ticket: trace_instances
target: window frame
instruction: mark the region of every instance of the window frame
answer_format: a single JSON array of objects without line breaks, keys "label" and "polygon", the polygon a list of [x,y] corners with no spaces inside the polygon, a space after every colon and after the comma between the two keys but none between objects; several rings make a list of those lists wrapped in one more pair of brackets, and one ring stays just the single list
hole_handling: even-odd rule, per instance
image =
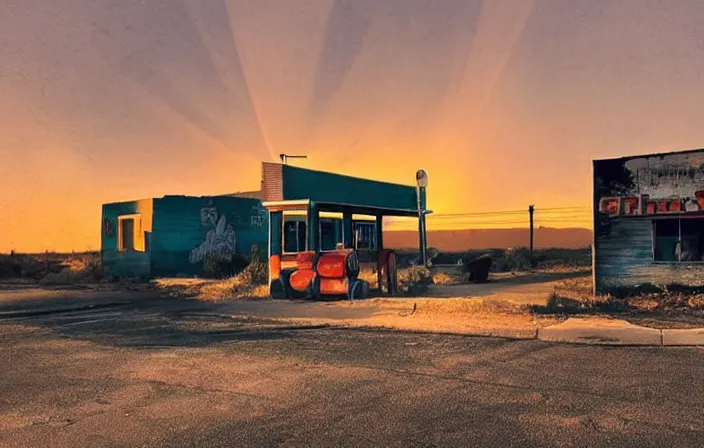
[{"label": "window frame", "polygon": [[[354,226],[353,232],[354,244],[354,249],[357,251],[371,252],[378,251],[378,243],[376,234],[377,230],[376,228],[377,224],[375,221],[365,221],[359,220],[353,222]],[[372,247],[359,249],[359,236],[358,227],[361,226],[367,226],[371,228],[371,242]]]},{"label": "window frame", "polygon": [[[127,214],[118,216],[117,223],[117,246],[118,252],[138,252],[142,253],[146,252],[146,235],[143,234],[142,227],[142,219],[141,214]],[[133,247],[129,249],[124,247],[124,241],[123,222],[129,220],[133,220],[133,237],[132,239]]]},{"label": "window frame", "polygon": [[[332,217],[319,217],[318,222],[318,245],[320,253],[333,252],[337,250],[337,246],[341,243],[344,248],[344,226],[342,218]],[[323,245],[322,242],[323,238],[322,231],[322,227],[323,221],[332,222],[339,226],[340,238],[342,241],[337,242],[335,248],[327,250],[322,249]]]},{"label": "window frame", "polygon": [[[700,220],[704,225],[704,216],[695,216],[690,217],[682,216],[673,216],[671,217],[665,217],[657,219],[652,219],[651,224],[651,256],[653,264],[670,265],[699,265],[704,264],[704,260],[694,261],[681,261],[682,251],[681,247],[682,241],[682,220]],[[657,223],[663,221],[670,221],[672,220],[677,220],[678,226],[678,232],[677,245],[679,243],[678,260],[673,261],[655,260],[657,244]],[[701,235],[704,237],[704,230]]]},{"label": "window frame", "polygon": [[[305,213],[288,213],[284,212],[282,216],[281,251],[282,255],[296,255],[300,253],[308,251],[309,243],[308,229],[309,223],[308,215]],[[301,222],[305,224],[305,240],[304,247],[300,250],[296,252],[287,252],[285,243],[286,241],[286,229],[287,217],[297,217],[299,218],[291,221],[296,222],[296,244],[298,248],[300,227]],[[304,219],[300,219],[301,216]]]}]

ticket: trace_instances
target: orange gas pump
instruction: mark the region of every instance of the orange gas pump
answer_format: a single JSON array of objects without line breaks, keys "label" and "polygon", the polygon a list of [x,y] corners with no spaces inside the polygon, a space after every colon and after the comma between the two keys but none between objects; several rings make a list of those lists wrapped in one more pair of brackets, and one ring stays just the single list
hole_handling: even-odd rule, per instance
[{"label": "orange gas pump", "polygon": [[326,296],[346,296],[349,300],[369,297],[369,283],[357,278],[360,270],[357,254],[353,249],[343,249],[320,254],[317,258],[315,252],[311,251],[299,253],[296,257],[296,267],[291,270],[278,272],[277,291],[282,290],[278,295],[285,297],[300,298]]}]

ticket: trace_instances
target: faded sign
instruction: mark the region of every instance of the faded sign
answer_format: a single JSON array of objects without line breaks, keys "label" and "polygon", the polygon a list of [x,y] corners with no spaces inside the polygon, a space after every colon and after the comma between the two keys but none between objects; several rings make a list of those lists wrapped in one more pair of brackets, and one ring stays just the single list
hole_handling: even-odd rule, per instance
[{"label": "faded sign", "polygon": [[652,215],[700,212],[704,210],[704,151],[691,152],[598,161],[594,163],[596,206],[600,214],[613,217],[622,216]]}]

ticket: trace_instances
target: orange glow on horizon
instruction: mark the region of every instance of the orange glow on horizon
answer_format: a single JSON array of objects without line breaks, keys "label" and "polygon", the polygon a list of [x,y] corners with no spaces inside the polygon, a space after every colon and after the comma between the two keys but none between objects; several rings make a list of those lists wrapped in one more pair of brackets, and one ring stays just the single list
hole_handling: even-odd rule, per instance
[{"label": "orange glow on horizon", "polygon": [[[702,147],[700,125],[704,117],[697,95],[704,69],[703,27],[704,9],[695,4],[649,4],[628,0],[620,2],[536,2],[527,0],[440,2],[405,0],[371,2],[227,0],[223,2],[173,1],[167,17],[157,2],[121,2],[113,8],[67,0],[74,7],[52,8],[34,0],[9,5],[12,15],[1,26],[3,73],[0,84],[0,252],[70,251],[99,248],[101,204],[173,194],[204,195],[256,190],[260,185],[260,161],[276,160],[279,153],[308,154],[308,160],[291,162],[304,167],[411,185],[419,167],[429,172],[428,205],[436,214],[428,218],[428,229],[528,227],[527,205],[536,204],[536,226],[591,228],[591,159]],[[415,230],[415,222],[393,221],[386,228]],[[482,216],[481,212],[526,210],[525,214]],[[541,208],[581,207],[577,210],[540,214]],[[465,217],[441,218],[448,214],[469,214]]]}]

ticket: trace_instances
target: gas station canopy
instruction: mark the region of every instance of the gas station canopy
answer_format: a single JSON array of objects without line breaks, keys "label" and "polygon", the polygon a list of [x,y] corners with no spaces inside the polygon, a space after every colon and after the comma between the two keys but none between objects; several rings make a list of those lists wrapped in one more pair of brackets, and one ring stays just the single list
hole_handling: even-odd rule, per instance
[{"label": "gas station canopy", "polygon": [[271,203],[286,201],[310,201],[321,209],[348,207],[367,209],[373,215],[380,213],[391,215],[397,213],[401,216],[417,216],[417,198],[416,187],[353,177],[273,163],[263,163],[263,181],[264,202]]},{"label": "gas station canopy", "polygon": [[[423,218],[419,210],[424,210],[425,200],[422,187],[419,197],[416,187],[351,177],[278,164],[264,163],[263,170],[264,207],[269,211],[269,284],[272,297],[295,297],[344,294],[349,298],[366,297],[369,284],[358,278],[360,259],[372,260],[376,266],[379,292],[384,282],[390,295],[397,289],[395,253],[383,247],[382,218],[386,216]],[[372,216],[372,224],[355,218],[360,215]],[[339,218],[330,220],[325,214],[338,214]]]}]

